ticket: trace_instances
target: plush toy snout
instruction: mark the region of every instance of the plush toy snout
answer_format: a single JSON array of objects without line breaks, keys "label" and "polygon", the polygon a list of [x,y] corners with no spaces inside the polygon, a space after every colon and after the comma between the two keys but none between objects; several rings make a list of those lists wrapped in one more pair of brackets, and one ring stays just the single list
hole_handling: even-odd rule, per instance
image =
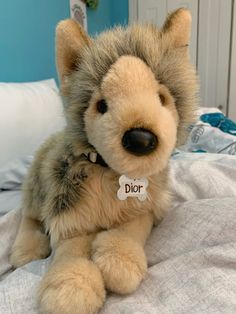
[{"label": "plush toy snout", "polygon": [[156,149],[157,145],[157,137],[152,132],[145,129],[140,128],[136,128],[125,132],[125,133],[122,139],[122,144],[123,146],[128,152],[137,156],[141,156],[146,155],[150,153]]}]

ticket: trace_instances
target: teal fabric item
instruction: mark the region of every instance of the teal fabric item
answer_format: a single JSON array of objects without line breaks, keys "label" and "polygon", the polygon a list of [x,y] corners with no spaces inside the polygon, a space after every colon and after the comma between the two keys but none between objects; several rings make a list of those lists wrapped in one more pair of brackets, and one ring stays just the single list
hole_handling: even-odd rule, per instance
[{"label": "teal fabric item", "polygon": [[204,112],[199,116],[199,120],[196,124],[192,125],[188,128],[189,135],[185,145],[179,147],[175,151],[172,157],[178,154],[178,152],[192,152],[197,154],[206,153],[223,154],[236,155],[236,123],[228,118],[222,113],[218,111],[214,111],[216,112],[204,113]]},{"label": "teal fabric item", "polygon": [[198,149],[196,150],[192,150],[192,152],[199,153],[206,153],[207,151],[203,149]]},{"label": "teal fabric item", "polygon": [[209,123],[211,126],[219,128],[220,130],[224,132],[232,135],[236,135],[236,123],[225,116],[224,114],[220,113],[207,113],[209,114],[205,114],[201,115],[200,119],[202,122]]}]

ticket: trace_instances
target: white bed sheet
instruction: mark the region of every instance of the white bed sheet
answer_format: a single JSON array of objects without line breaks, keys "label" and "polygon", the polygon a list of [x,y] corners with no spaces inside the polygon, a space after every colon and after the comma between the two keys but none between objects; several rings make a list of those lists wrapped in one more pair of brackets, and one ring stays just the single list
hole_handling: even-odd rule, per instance
[{"label": "white bed sheet", "polygon": [[17,190],[12,190],[14,191],[0,191],[0,217],[5,214],[14,209],[15,209],[19,208],[21,200],[21,191]]}]

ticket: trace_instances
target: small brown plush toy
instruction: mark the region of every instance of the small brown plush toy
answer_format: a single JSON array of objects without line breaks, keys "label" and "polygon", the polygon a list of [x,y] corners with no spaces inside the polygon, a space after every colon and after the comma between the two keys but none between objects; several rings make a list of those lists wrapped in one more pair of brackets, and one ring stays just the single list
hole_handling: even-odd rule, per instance
[{"label": "small brown plush toy", "polygon": [[22,221],[10,257],[12,265],[17,267],[36,259],[44,258],[49,255],[51,247],[54,252],[53,260],[39,287],[39,312],[61,314],[70,313],[95,313],[105,303],[105,289],[121,294],[127,294],[133,292],[144,278],[147,270],[147,263],[144,251],[144,245],[153,225],[154,219],[160,219],[169,205],[168,178],[168,160],[175,146],[183,141],[187,127],[193,120],[197,102],[197,82],[195,72],[189,61],[189,42],[191,22],[190,13],[184,9],[180,9],[170,15],[161,30],[151,25],[133,25],[126,28],[118,28],[105,32],[95,39],[90,38],[74,20],[64,20],[57,26],[57,65],[61,83],[61,92],[63,96],[67,123],[65,130],[51,137],[38,151],[24,185]]}]

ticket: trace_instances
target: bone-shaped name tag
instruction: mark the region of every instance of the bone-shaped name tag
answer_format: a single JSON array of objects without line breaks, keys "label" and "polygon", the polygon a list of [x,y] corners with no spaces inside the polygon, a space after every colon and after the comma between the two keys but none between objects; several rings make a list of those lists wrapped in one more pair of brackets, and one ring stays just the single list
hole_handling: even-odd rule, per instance
[{"label": "bone-shaped name tag", "polygon": [[144,201],[147,197],[147,193],[146,189],[148,185],[148,180],[147,178],[135,179],[131,179],[125,175],[122,175],[119,179],[120,188],[117,192],[117,196],[119,200],[124,200],[128,197],[137,197],[140,201]]}]

